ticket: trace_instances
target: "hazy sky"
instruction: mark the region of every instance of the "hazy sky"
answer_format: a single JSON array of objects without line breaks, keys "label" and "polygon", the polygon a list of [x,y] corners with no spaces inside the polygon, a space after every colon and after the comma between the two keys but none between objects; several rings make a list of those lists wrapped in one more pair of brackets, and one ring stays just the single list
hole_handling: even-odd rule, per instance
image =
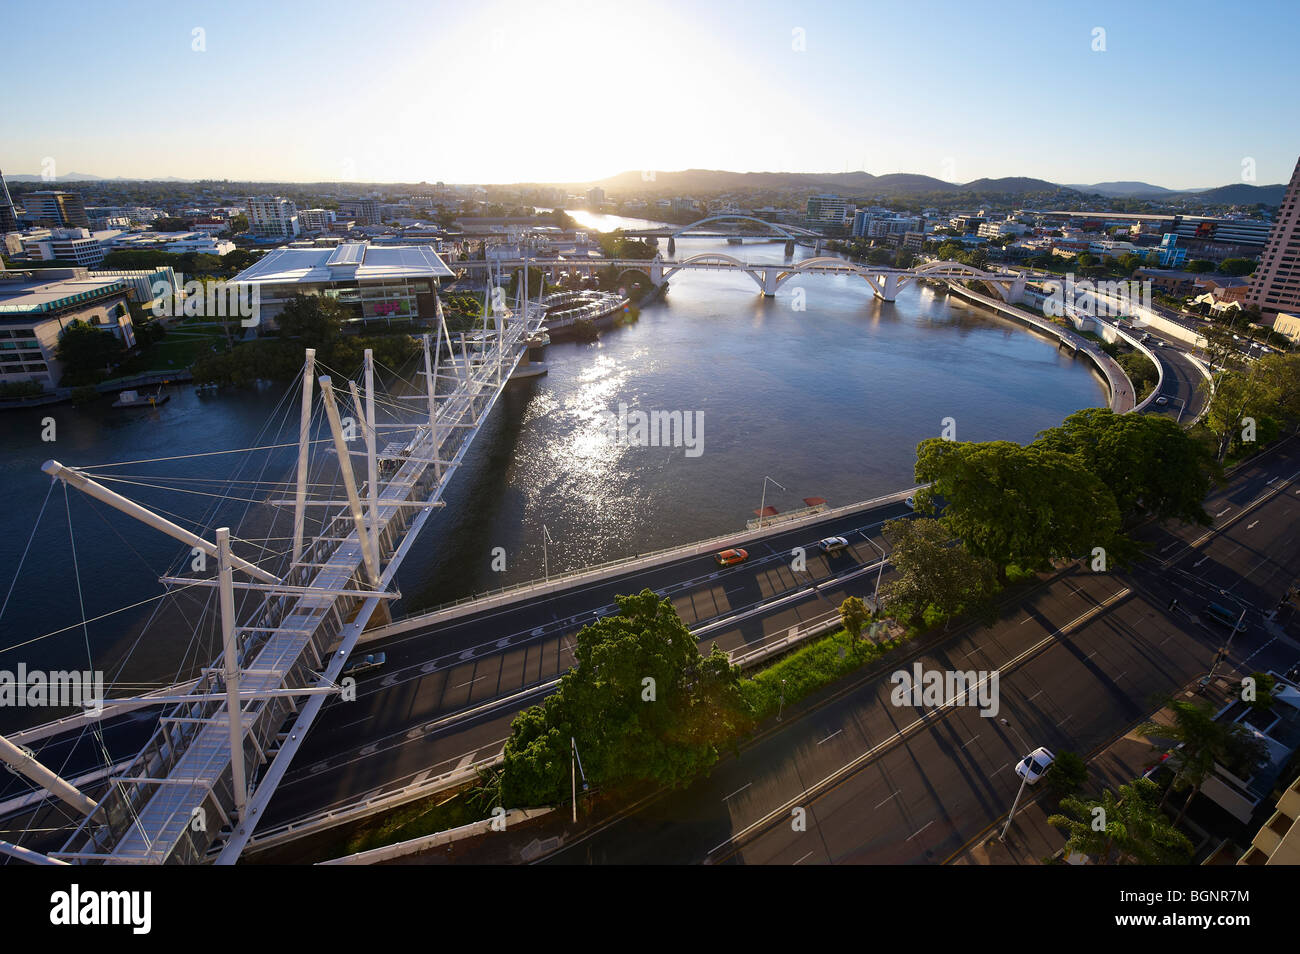
[{"label": "hazy sky", "polygon": [[3,2],[0,21],[23,57],[0,104],[0,168],[8,173],[75,172],[103,176],[318,180],[490,182],[591,180],[628,170],[728,169],[737,170],[916,172],[958,182],[985,176],[1027,175],[1070,184],[1135,178],[1178,189],[1243,182],[1243,162],[1259,184],[1288,181],[1300,150],[1300,2],[1097,2],[738,2],[726,0],[613,0],[609,2],[340,0]]}]

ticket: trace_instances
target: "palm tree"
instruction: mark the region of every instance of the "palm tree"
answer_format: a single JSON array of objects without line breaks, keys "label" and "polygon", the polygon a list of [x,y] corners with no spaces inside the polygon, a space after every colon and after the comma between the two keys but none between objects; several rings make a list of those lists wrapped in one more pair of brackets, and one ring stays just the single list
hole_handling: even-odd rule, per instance
[{"label": "palm tree", "polygon": [[1190,787],[1189,794],[1174,822],[1175,827],[1182,821],[1192,800],[1206,781],[1214,772],[1216,763],[1225,764],[1243,761],[1253,765],[1262,755],[1262,747],[1241,723],[1225,723],[1216,721],[1210,709],[1193,702],[1171,699],[1165,704],[1173,711],[1174,721],[1172,726],[1149,721],[1137,727],[1136,733],[1150,739],[1166,739],[1180,744],[1169,755],[1176,775],[1159,802],[1162,808],[1172,791]]},{"label": "palm tree", "polygon": [[1104,792],[1101,799],[1083,800],[1073,796],[1061,800],[1060,807],[1065,814],[1053,814],[1047,822],[1067,833],[1066,852],[1096,856],[1104,864],[1183,864],[1189,860],[1193,849],[1191,841],[1173,826],[1158,805],[1158,786],[1148,779],[1140,778],[1127,785],[1120,786],[1118,798],[1110,789]]}]

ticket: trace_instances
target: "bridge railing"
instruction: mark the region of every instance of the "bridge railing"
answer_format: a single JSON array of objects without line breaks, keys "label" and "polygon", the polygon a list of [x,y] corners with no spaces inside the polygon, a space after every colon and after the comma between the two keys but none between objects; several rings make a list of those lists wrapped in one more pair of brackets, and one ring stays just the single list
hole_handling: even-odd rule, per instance
[{"label": "bridge railing", "polygon": [[[366,634],[370,639],[380,638],[433,622],[447,614],[464,615],[455,611],[474,606],[474,613],[491,606],[565,589],[583,581],[634,572],[685,557],[701,555],[762,539],[775,531],[772,526],[722,535],[691,543],[678,545],[605,562],[541,580],[532,580],[493,589],[401,616],[395,616],[390,624],[377,627]],[[919,491],[924,485],[916,486],[864,501],[811,514],[781,526],[774,532],[783,532],[901,501]]]}]

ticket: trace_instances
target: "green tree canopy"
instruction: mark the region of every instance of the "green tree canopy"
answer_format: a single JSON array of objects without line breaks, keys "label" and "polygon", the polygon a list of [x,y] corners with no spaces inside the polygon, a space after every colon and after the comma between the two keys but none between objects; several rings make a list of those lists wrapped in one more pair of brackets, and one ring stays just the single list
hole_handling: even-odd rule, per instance
[{"label": "green tree canopy", "polygon": [[70,323],[64,330],[57,345],[56,356],[64,366],[60,384],[64,387],[93,383],[113,365],[124,359],[126,351],[125,345],[112,333],[78,320]]},{"label": "green tree canopy", "polygon": [[1175,519],[1206,525],[1210,521],[1201,504],[1210,490],[1211,470],[1203,446],[1169,418],[1134,414],[1115,415],[1109,408],[1089,408],[1071,414],[1061,425],[1041,432],[1033,445],[1076,457],[1110,490],[1122,517],[1130,522],[1150,515],[1160,520]]},{"label": "green tree canopy", "polygon": [[1097,547],[1117,549],[1120,515],[1111,491],[1075,457],[1037,445],[1024,446],[1004,441],[977,443],[950,441],[936,438],[922,441],[917,449],[916,479],[934,484],[917,495],[922,508],[937,494],[943,497],[945,504],[941,522],[962,541],[969,552],[992,560],[1003,583],[1008,565],[1035,568],[1053,559],[1074,557]]},{"label": "green tree canopy", "polygon": [[884,525],[884,535],[892,547],[890,561],[896,575],[883,587],[883,599],[890,604],[903,604],[910,608],[910,620],[915,623],[920,621],[927,606],[934,606],[943,616],[950,616],[963,608],[983,602],[994,589],[996,569],[989,560],[971,555],[940,521],[920,516],[889,521]]},{"label": "green tree canopy", "polygon": [[345,319],[351,316],[346,308],[333,299],[317,295],[306,295],[299,293],[289,300],[277,318],[280,336],[301,342],[304,347],[324,348],[339,335]]},{"label": "green tree canopy", "polygon": [[1047,822],[1067,833],[1066,852],[1093,855],[1104,864],[1184,864],[1190,861],[1193,847],[1189,839],[1173,826],[1158,806],[1158,787],[1148,779],[1141,778],[1120,787],[1118,797],[1110,790],[1105,791],[1101,799],[1063,798],[1060,803],[1061,813],[1050,816]]},{"label": "green tree canopy", "polygon": [[595,784],[615,786],[643,781],[672,786],[687,782],[716,763],[720,743],[734,736],[745,711],[739,692],[739,672],[716,645],[708,656],[701,655],[691,634],[668,601],[645,589],[640,594],[617,597],[619,612],[585,626],[576,637],[575,666],[564,675],[555,694],[516,717],[504,751],[501,786],[502,800],[510,806],[555,803],[568,797],[570,765],[569,739],[576,739],[587,778]]}]

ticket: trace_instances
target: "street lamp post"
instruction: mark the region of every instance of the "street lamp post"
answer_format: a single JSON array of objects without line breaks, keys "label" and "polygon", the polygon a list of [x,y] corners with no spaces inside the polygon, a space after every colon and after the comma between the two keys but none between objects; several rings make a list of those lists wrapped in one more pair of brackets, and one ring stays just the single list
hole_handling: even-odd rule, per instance
[{"label": "street lamp post", "polygon": [[774,479],[765,475],[764,479],[762,496],[759,514],[759,529],[764,528],[765,513],[766,507],[765,502],[766,488],[769,481],[784,491],[787,489]]},{"label": "street lamp post", "polygon": [[1220,596],[1231,600],[1241,607],[1241,612],[1225,645],[1221,651],[1217,653],[1211,668],[1203,682],[1208,686],[1213,679],[1220,662],[1226,659],[1235,635],[1243,628],[1244,620],[1248,607],[1243,601],[1230,594],[1225,589],[1219,589]]},{"label": "street lamp post", "polygon": [[544,577],[546,582],[549,583],[549,572],[548,551],[547,547],[548,543],[553,542],[544,523],[543,525],[543,539],[544,561]]},{"label": "street lamp post", "polygon": [[883,567],[887,558],[885,553],[881,547],[874,541],[866,531],[859,531],[864,538],[880,553],[881,561],[879,566],[873,599],[873,613],[878,614],[880,609],[879,598],[879,591]]},{"label": "street lamp post", "polygon": [[584,792],[588,790],[589,786],[582,768],[580,758],[576,745],[576,739],[571,735],[571,777],[573,806],[572,811],[573,822],[577,824],[576,795],[576,780],[578,771],[582,771]]},{"label": "street lamp post", "polygon": [[782,716],[784,700],[784,689],[787,681],[783,678],[781,681],[781,691],[779,699],[779,706],[777,720],[782,721]]},{"label": "street lamp post", "polygon": [[[999,836],[999,841],[1004,842],[1009,831],[1028,780],[1028,771],[1022,777],[1022,781],[1014,801],[1005,826]],[[998,722],[1015,733],[1022,746],[1028,747],[1027,742],[1015,727],[1006,718],[1000,718]]]}]

